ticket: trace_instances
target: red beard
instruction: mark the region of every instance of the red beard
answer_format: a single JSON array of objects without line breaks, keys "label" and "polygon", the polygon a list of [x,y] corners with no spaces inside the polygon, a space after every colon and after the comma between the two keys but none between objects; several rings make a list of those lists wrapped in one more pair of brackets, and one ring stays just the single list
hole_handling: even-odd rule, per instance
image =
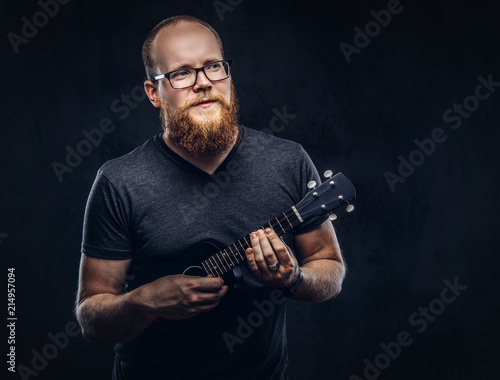
[{"label": "red beard", "polygon": [[[228,103],[222,95],[213,95],[204,93],[187,103],[178,111],[171,110],[167,104],[160,97],[161,105],[160,116],[162,121],[162,125],[167,134],[168,139],[178,145],[187,153],[195,157],[214,156],[222,154],[228,151],[234,145],[238,132],[238,105],[233,84],[231,82],[231,101]],[[206,114],[206,118],[200,122],[193,119],[189,114],[190,108],[195,105],[206,99],[217,102],[219,106],[203,110]]]}]

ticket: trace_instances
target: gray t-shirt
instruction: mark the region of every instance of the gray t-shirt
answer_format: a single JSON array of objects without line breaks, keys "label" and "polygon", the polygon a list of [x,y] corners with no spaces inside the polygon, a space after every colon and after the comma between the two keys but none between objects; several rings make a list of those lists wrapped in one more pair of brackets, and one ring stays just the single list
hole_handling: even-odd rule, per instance
[{"label": "gray t-shirt", "polygon": [[[238,143],[215,172],[210,175],[191,164],[169,149],[159,134],[150,139],[130,153],[108,162],[99,170],[88,200],[84,221],[82,253],[89,256],[106,259],[132,259],[130,278],[140,275],[141,269],[164,263],[174,263],[183,258],[192,246],[208,241],[224,247],[253,231],[299,202],[307,192],[307,183],[312,180],[321,183],[318,174],[308,155],[299,144],[240,126]],[[284,379],[287,362],[284,302],[277,290],[262,286],[254,278],[244,262],[239,268],[243,279],[239,288],[223,298],[223,302],[212,311],[186,320],[175,321],[159,320],[133,341],[116,345],[115,378],[140,378],[170,375],[172,379]],[[304,233],[317,227],[326,220],[326,215],[304,222],[282,237],[293,250],[293,234]]]}]

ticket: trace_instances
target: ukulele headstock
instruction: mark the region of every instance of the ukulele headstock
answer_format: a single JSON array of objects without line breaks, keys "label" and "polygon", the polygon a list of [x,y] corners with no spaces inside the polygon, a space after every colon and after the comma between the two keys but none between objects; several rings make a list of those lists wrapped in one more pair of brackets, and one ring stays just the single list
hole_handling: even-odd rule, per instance
[{"label": "ukulele headstock", "polygon": [[330,214],[329,219],[333,221],[338,217],[331,212],[335,209],[345,204],[347,212],[353,212],[354,206],[350,203],[356,196],[355,189],[351,181],[340,172],[334,175],[331,170],[327,170],[324,174],[326,181],[317,187],[316,181],[310,181],[307,185],[310,192],[295,207],[304,220],[314,216],[319,216],[328,213]]}]

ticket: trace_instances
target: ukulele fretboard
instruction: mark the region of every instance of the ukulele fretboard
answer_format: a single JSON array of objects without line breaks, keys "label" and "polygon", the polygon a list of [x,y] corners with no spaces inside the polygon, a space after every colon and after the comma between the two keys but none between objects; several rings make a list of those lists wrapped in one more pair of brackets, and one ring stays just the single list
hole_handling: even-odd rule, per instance
[{"label": "ukulele fretboard", "polygon": [[[245,250],[251,246],[250,239],[250,233],[202,262],[203,268],[207,274],[211,274],[215,277],[219,277],[225,274],[241,263],[246,260]],[[260,228],[264,229],[270,226],[279,237],[291,230],[302,222],[302,219],[294,207],[293,207],[281,215],[273,219]]]}]

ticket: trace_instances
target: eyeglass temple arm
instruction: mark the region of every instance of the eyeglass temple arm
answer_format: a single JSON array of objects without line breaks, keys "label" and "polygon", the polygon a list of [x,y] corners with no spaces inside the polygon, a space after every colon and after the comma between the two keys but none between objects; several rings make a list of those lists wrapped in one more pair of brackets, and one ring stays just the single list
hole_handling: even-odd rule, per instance
[{"label": "eyeglass temple arm", "polygon": [[[166,76],[165,74],[161,74],[154,77],[153,77],[151,81],[153,81],[153,82],[159,79],[166,78]],[[196,69],[196,76],[197,76],[199,71],[204,71],[204,67],[200,68],[194,68],[195,71]],[[232,63],[232,60],[225,60],[228,64],[229,67]]]},{"label": "eyeglass temple arm", "polygon": [[165,78],[166,76],[165,74],[162,74],[155,76],[150,80],[154,82],[155,81],[159,79]]}]

